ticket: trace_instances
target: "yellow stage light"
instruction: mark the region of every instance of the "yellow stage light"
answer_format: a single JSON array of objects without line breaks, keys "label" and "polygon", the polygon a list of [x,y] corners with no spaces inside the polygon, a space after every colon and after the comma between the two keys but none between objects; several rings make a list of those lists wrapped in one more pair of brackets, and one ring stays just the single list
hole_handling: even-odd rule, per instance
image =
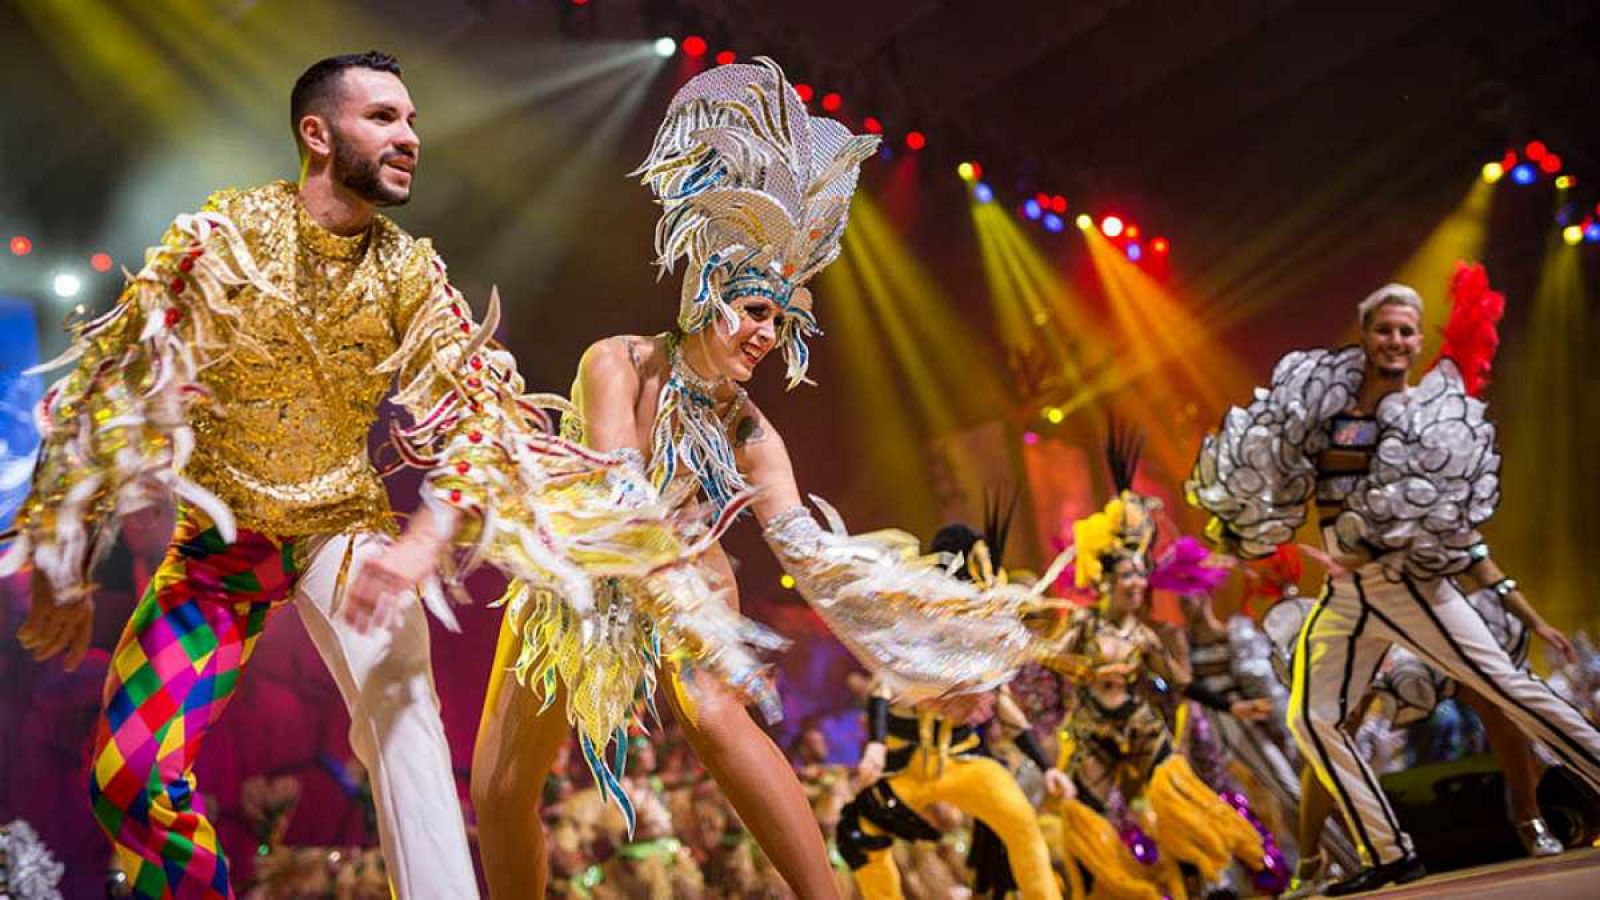
[{"label": "yellow stage light", "polygon": [[1491,162],[1484,165],[1482,169],[1482,177],[1485,182],[1490,184],[1494,184],[1500,180],[1504,174],[1504,166],[1499,162]]},{"label": "yellow stage light", "polygon": [[1562,231],[1562,237],[1565,243],[1572,246],[1579,244],[1583,239],[1583,228],[1578,225],[1568,225]]}]

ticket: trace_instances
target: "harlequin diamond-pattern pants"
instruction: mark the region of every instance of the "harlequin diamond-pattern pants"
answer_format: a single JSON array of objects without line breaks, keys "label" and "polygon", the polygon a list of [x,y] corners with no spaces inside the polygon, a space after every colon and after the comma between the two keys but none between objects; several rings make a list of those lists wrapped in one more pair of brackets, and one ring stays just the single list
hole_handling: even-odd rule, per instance
[{"label": "harlequin diamond-pattern pants", "polygon": [[350,746],[371,777],[388,875],[399,897],[476,898],[475,881],[431,671],[425,615],[420,604],[410,604],[395,627],[359,634],[332,614],[337,582],[384,546],[380,535],[365,534],[283,540],[243,530],[231,545],[213,528],[181,518],[172,544],[112,653],[91,767],[90,796],[95,817],[112,838],[136,896],[150,898],[232,898],[229,873],[215,829],[196,804],[193,767],[207,733],[223,714],[258,638],[274,611],[292,598],[312,640],[339,687],[351,715]]}]

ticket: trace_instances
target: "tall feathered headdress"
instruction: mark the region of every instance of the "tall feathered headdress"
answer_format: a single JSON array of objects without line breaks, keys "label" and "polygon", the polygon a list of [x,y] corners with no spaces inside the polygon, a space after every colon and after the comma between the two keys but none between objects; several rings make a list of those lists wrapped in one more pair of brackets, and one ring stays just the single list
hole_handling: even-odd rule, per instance
[{"label": "tall feathered headdress", "polygon": [[688,81],[672,99],[649,156],[633,173],[656,194],[663,209],[654,240],[660,272],[672,272],[679,259],[686,261],[678,323],[685,332],[694,332],[721,320],[731,332],[739,322],[732,301],[755,294],[770,299],[784,311],[778,332],[791,388],[804,381],[808,363],[807,336],[820,334],[806,282],[837,257],[861,163],[877,150],[879,136],[851,134],[839,121],[811,116],[777,64],[761,56],[755,65],[720,65]]},{"label": "tall feathered headdress", "polygon": [[1132,488],[1144,439],[1132,429],[1123,429],[1114,420],[1109,424],[1106,451],[1107,462],[1116,494],[1101,511],[1077,521],[1073,524],[1077,588],[1095,586],[1103,576],[1104,558],[1147,557],[1154,542],[1156,527],[1154,513],[1161,508],[1161,500],[1136,494]]}]

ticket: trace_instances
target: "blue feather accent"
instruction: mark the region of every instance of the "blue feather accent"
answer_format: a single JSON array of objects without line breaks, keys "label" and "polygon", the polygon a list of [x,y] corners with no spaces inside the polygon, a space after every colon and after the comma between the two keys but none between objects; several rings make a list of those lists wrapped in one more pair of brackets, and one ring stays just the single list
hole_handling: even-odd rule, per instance
[{"label": "blue feather accent", "polygon": [[603,799],[615,800],[625,821],[628,837],[632,839],[636,824],[636,811],[619,780],[607,767],[590,740],[585,736],[580,736],[580,747],[591,774],[601,791]]}]

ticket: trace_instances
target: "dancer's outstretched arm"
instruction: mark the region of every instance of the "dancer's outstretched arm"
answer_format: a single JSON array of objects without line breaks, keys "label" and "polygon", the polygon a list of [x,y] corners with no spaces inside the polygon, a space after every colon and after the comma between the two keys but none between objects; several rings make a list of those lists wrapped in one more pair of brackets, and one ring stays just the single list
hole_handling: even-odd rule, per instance
[{"label": "dancer's outstretched arm", "polygon": [[1474,554],[1475,561],[1466,574],[1482,588],[1494,590],[1505,608],[1523,622],[1528,630],[1538,635],[1570,662],[1576,661],[1577,653],[1570,640],[1558,629],[1548,623],[1531,603],[1517,585],[1515,581],[1507,576],[1488,552],[1487,545],[1479,543],[1483,550]]},{"label": "dancer's outstretched arm", "polygon": [[0,576],[32,564],[32,605],[18,636],[21,643],[40,661],[65,651],[69,670],[81,662],[89,643],[93,611],[91,575],[96,561],[112,544],[120,515],[173,498],[197,509],[231,541],[235,530],[232,513],[220,499],[180,474],[196,441],[189,425],[189,409],[209,399],[200,373],[224,354],[239,349],[233,327],[239,315],[229,298],[234,285],[247,284],[270,291],[231,221],[220,212],[234,192],[218,192],[198,214],[179,216],[108,312],[77,327],[69,351],[42,369],[77,364],[47,391],[35,414],[43,430],[31,493],[15,519],[16,538],[0,559]]}]

